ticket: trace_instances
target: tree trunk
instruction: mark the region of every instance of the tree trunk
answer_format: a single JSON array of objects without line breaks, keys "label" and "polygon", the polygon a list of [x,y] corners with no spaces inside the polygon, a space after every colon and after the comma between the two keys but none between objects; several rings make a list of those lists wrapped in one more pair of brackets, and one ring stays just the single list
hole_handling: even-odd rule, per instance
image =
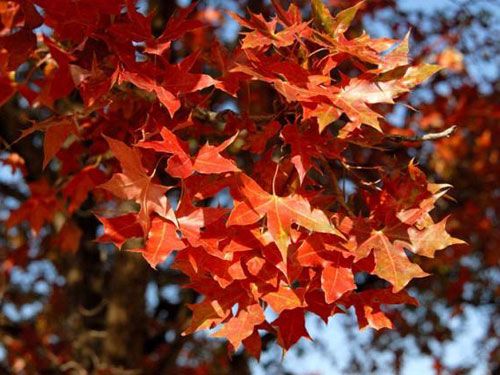
[{"label": "tree trunk", "polygon": [[148,271],[147,264],[143,259],[135,254],[124,252],[117,252],[114,264],[114,269],[111,274],[111,279],[109,287],[106,320],[106,337],[104,347],[106,362],[115,367],[117,366],[129,369],[141,367],[146,329],[147,318],[145,312],[145,295]]}]

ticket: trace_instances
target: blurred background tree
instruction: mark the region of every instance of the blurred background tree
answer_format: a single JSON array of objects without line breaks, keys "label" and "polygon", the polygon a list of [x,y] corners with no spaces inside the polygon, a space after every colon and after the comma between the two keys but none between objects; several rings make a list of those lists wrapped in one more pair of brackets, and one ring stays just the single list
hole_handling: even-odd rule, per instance
[{"label": "blurred background tree", "polygon": [[[450,228],[453,235],[468,241],[471,246],[453,247],[439,253],[435,259],[421,260],[422,267],[434,276],[411,283],[410,293],[418,298],[421,305],[415,308],[403,307],[391,311],[397,329],[359,334],[352,319],[334,317],[343,349],[331,344],[332,338],[318,332],[316,342],[299,345],[282,362],[272,339],[266,341],[262,362],[258,366],[244,351],[228,357],[225,343],[200,334],[180,336],[190,315],[186,305],[196,300],[194,293],[179,287],[185,280],[183,275],[164,264],[155,272],[133,254],[115,251],[112,247],[92,241],[102,231],[99,221],[83,207],[63,226],[43,227],[38,238],[31,235],[29,226],[7,232],[4,223],[0,224],[0,360],[4,373],[81,373],[114,369],[144,369],[145,373],[206,374],[245,373],[303,373],[302,368],[292,365],[301,357],[304,368],[322,369],[311,365],[315,358],[332,362],[328,367],[343,373],[386,372],[389,365],[395,373],[411,371],[405,363],[412,359],[430,362],[436,373],[498,373],[500,360],[498,333],[498,301],[500,274],[498,269],[499,229],[499,205],[498,178],[500,174],[498,121],[500,116],[498,88],[500,5],[498,1],[419,1],[366,0],[351,33],[358,33],[362,25],[371,35],[402,38],[411,28],[411,52],[414,59],[438,63],[448,68],[395,107],[387,125],[401,130],[425,128],[437,131],[456,123],[458,130],[454,137],[410,148],[397,149],[391,157],[414,158],[433,180],[453,184],[452,199],[440,202],[438,218],[453,213]],[[51,187],[36,182],[41,172],[41,136],[36,134],[14,143],[30,118],[44,119],[45,109],[28,107],[22,91],[9,99],[0,109],[0,135],[4,148],[0,178],[1,220],[30,196]],[[237,42],[238,25],[225,13],[229,9],[244,14],[246,8],[269,17],[273,14],[271,3],[263,0],[240,1],[214,0],[199,2],[195,16],[212,26],[189,32],[177,46],[175,59],[200,49],[206,52],[215,37],[232,49]],[[152,23],[153,34],[159,35],[178,6],[186,7],[190,1],[140,0],[137,5],[144,12],[157,11]],[[269,113],[272,102],[264,89],[257,88],[261,103],[252,98],[255,113]],[[465,340],[470,354],[450,359],[447,352],[449,346]],[[21,65],[16,74],[17,82],[36,78],[37,71]],[[334,13],[356,2],[348,0],[329,0]],[[310,12],[309,1],[294,1],[306,15]],[[8,2],[1,2],[0,9],[4,25],[7,18]],[[361,165],[375,156],[365,152],[358,160]],[[75,105],[79,98],[69,98],[62,106]],[[344,352],[343,360],[334,362],[339,356],[334,351]],[[36,207],[32,214],[40,214],[44,207]],[[49,179],[56,179],[48,169],[45,173]],[[0,80],[0,93],[7,91]],[[46,24],[38,32],[49,32]],[[23,156],[24,164],[13,153]],[[44,202],[49,207],[56,202]]]}]

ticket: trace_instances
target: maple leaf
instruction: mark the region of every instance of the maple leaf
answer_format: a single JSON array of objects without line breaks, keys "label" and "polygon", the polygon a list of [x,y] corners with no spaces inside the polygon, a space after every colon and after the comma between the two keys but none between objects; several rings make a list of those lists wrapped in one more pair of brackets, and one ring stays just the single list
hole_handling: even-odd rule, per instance
[{"label": "maple leaf", "polygon": [[90,71],[87,70],[75,65],[70,65],[70,69],[73,79],[73,80],[79,89],[86,106],[90,107],[95,105],[108,94],[110,90],[116,82],[120,71],[119,67],[115,68],[111,75],[105,70],[98,66],[98,63],[95,58],[92,62]]},{"label": "maple leaf", "polygon": [[411,245],[405,242],[397,240],[393,242],[389,239],[386,233],[382,230],[373,230],[367,240],[360,245],[356,252],[358,259],[367,256],[373,250],[375,261],[375,267],[373,271],[374,274],[390,282],[393,285],[395,293],[404,288],[413,278],[419,278],[429,276],[418,266],[410,261],[404,250],[406,248],[411,248]]},{"label": "maple leaf", "polygon": [[415,67],[411,67],[407,69],[403,77],[398,77],[395,79],[391,79],[390,72],[386,73],[379,80],[375,82],[358,78],[353,78],[348,83],[333,100],[334,104],[343,111],[352,121],[372,126],[377,130],[382,131],[379,124],[380,114],[369,108],[368,104],[383,103],[393,104],[395,98],[403,93],[407,92],[413,87],[421,83],[427,79],[433,74],[441,69],[439,66],[423,64]]},{"label": "maple leaf", "polygon": [[312,0],[311,4],[313,12],[313,17],[320,28],[322,29],[333,38],[337,38],[339,34],[343,34],[349,27],[359,9],[364,3],[364,1],[359,2],[354,6],[341,11],[334,18],[322,0]]},{"label": "maple leaf", "polygon": [[251,152],[256,154],[264,152],[266,147],[267,142],[276,134],[278,133],[282,126],[276,121],[272,121],[267,124],[259,131],[258,130],[250,132],[249,136],[245,140],[245,144],[242,148],[246,149],[248,148]]},{"label": "maple leaf", "polygon": [[310,337],[306,329],[305,324],[304,309],[300,308],[297,308],[292,310],[287,310],[280,314],[280,316],[270,324],[278,330],[278,342],[286,351],[301,338],[304,337],[310,339]]},{"label": "maple leaf", "polygon": [[[274,287],[274,286],[278,284],[278,269],[270,264],[263,258],[255,256],[249,259],[244,264],[246,269],[248,273],[256,278],[264,281],[268,283]],[[267,297],[272,299],[272,295]]]},{"label": "maple leaf", "polygon": [[87,197],[89,192],[93,190],[97,186],[103,183],[106,179],[104,173],[96,167],[91,166],[87,166],[71,178],[71,180],[66,184],[62,190],[63,196],[69,201],[68,210],[71,213],[80,207]]},{"label": "maple leaf", "polygon": [[313,232],[331,233],[343,238],[343,236],[332,224],[324,212],[318,209],[312,208],[307,200],[302,196],[295,194],[285,197],[280,197],[274,194],[270,194],[265,191],[253,180],[244,174],[237,175],[237,188],[239,193],[243,200],[237,202],[232,210],[227,222],[227,226],[236,225],[249,225],[254,223],[267,216],[267,227],[272,237],[275,241],[281,253],[283,260],[286,264],[288,251],[288,246],[291,242],[290,235],[290,230],[293,222]]},{"label": "maple leaf", "polygon": [[445,184],[429,184],[425,175],[414,165],[411,162],[408,167],[408,174],[402,173],[392,177],[383,178],[384,189],[364,193],[367,204],[370,208],[374,221],[394,231],[400,232],[399,238],[408,241],[406,233],[402,234],[408,226],[414,225],[429,213],[435,206],[436,201],[446,193],[450,186]]},{"label": "maple leaf", "polygon": [[[291,4],[286,11],[279,0],[272,0],[277,16],[271,19],[248,11],[248,19],[232,14],[244,29],[240,39],[226,46],[213,35],[215,25],[222,22],[222,12],[193,4],[173,12],[163,26],[159,14],[143,15],[136,0],[81,0],[73,2],[58,0],[22,1],[0,5],[0,105],[19,92],[21,118],[45,118],[47,112],[55,113],[51,119],[35,123],[21,134],[21,138],[37,131],[43,132],[44,169],[56,155],[60,162],[41,175],[26,170],[31,195],[6,217],[6,229],[26,221],[34,232],[43,234],[36,257],[54,253],[47,246],[69,252],[77,251],[91,235],[79,207],[94,204],[98,213],[110,208],[109,193],[137,204],[120,204],[118,217],[99,217],[104,232],[97,240],[139,253],[154,269],[177,251],[172,267],[190,279],[186,286],[205,298],[190,307],[194,314],[184,334],[218,327],[213,336],[228,339],[230,351],[243,345],[257,359],[262,349],[261,330],[278,336],[278,342],[286,351],[302,337],[308,337],[304,316],[311,311],[325,320],[354,306],[360,328],[392,328],[391,312],[385,313],[382,306],[417,302],[403,290],[413,278],[426,276],[409,252],[432,258],[437,251],[461,242],[446,231],[447,218],[435,224],[429,213],[450,186],[432,183],[411,161],[407,173],[400,173],[401,162],[379,147],[392,137],[381,132],[391,128],[382,118],[394,101],[440,69],[432,64],[412,64],[409,57],[409,33],[401,40],[386,38],[372,39],[366,32],[349,29],[363,2],[332,16],[322,0],[312,0],[307,6]],[[13,267],[30,265],[29,241],[22,227],[7,232],[5,269],[7,278]],[[433,116],[426,115],[423,127],[459,118],[469,102],[467,90],[454,108],[443,96],[441,108],[430,108]],[[341,200],[343,193],[331,171],[323,176],[324,169],[333,164],[342,165],[342,179],[354,184],[347,203]],[[371,273],[393,285],[386,289],[369,289],[362,279],[357,292],[354,275]],[[482,235],[495,224],[488,215],[483,219],[480,200],[466,210],[467,215],[480,218]],[[494,143],[491,129],[475,142],[474,152]],[[474,164],[477,174],[492,174],[491,160]],[[459,296],[468,277],[461,272],[451,294]],[[436,156],[444,152],[448,162],[457,156],[437,143]],[[43,23],[55,31],[49,36],[36,34]],[[21,197],[6,184],[1,195]],[[417,145],[402,135],[399,148]],[[344,208],[337,214],[328,210],[340,201]],[[270,309],[278,315],[272,323],[264,318]],[[22,160],[6,160],[14,168],[23,168]],[[169,190],[176,205],[175,214],[165,194]],[[312,14],[313,22],[303,21],[302,12]],[[211,110],[228,105],[235,107],[218,113]],[[454,176],[441,161],[438,170]],[[165,174],[155,171],[166,159]],[[474,135],[484,124],[474,120]],[[464,133],[454,147],[466,145]],[[31,152],[18,151],[31,163]],[[121,288],[110,288],[112,299]],[[139,212],[123,212],[138,205]],[[346,1],[330,1],[330,5],[341,5]],[[488,110],[489,122],[497,113]],[[98,190],[87,200],[97,186],[109,191]],[[487,251],[496,246],[490,240]],[[104,183],[106,172],[113,175]],[[413,134],[409,128],[399,133]],[[444,263],[448,257],[432,261]],[[136,145],[126,142],[141,139]]]},{"label": "maple leaf", "polygon": [[411,250],[417,254],[428,257],[433,258],[436,251],[444,249],[449,246],[456,244],[465,244],[465,241],[453,237],[448,234],[446,230],[446,224],[448,216],[438,223],[426,227],[421,230],[412,227],[408,229],[408,234],[412,245]]},{"label": "maple leaf", "polygon": [[21,204],[19,208],[11,212],[5,223],[6,227],[10,228],[21,223],[21,222],[26,221],[30,223],[32,231],[38,235],[44,224],[51,221],[59,210],[62,210],[62,204],[57,198],[54,188],[44,179],[40,179],[29,184],[31,195],[28,199]]},{"label": "maple leaf", "polygon": [[321,235],[313,234],[306,238],[299,247],[294,255],[297,262],[300,266],[316,267],[321,269],[321,287],[324,291],[326,304],[330,304],[336,301],[344,294],[356,288],[352,267],[352,256],[341,247],[334,246],[327,244],[322,240]]},{"label": "maple leaf", "polygon": [[[377,72],[386,72],[396,68],[409,65],[409,43],[410,31],[408,31],[402,41],[398,42],[396,47],[393,45],[389,46],[382,40],[378,43],[371,43],[371,46],[379,52],[383,52],[391,49],[389,53],[382,54],[382,61],[378,65]],[[388,43],[392,43],[391,39]]]},{"label": "maple leaf", "polygon": [[294,290],[283,282],[281,282],[279,287],[276,291],[268,293],[261,298],[270,305],[273,310],[278,314],[282,314],[286,310],[290,310],[301,307],[305,307],[303,299],[300,295],[300,290],[298,291]]},{"label": "maple leaf", "polygon": [[[180,96],[189,93],[201,90],[210,86],[215,85],[217,81],[208,75],[189,72],[198,58],[200,53],[194,53],[183,59],[180,63],[174,65],[163,63],[163,69],[159,70],[156,66],[150,65],[148,70],[141,68],[141,64],[138,64],[129,62],[119,75],[118,84],[127,81],[146,91],[155,93],[158,99],[167,109],[172,118],[181,106]],[[147,71],[152,71],[152,74]]]},{"label": "maple leaf", "polygon": [[276,32],[277,23],[277,19],[267,22],[261,14],[256,14],[250,13],[250,19],[244,19],[235,13],[231,12],[231,16],[243,26],[253,31],[244,33],[244,38],[242,42],[242,49],[253,48],[260,48],[272,45],[276,47],[286,47],[291,45],[295,42],[299,35],[309,34],[310,32],[307,23],[301,23],[290,25],[281,31]]},{"label": "maple leaf", "polygon": [[[187,239],[191,246],[204,246],[209,252],[214,246],[218,253],[218,241],[216,241],[216,245],[212,246],[207,238],[210,234],[208,231],[209,226],[217,221],[227,214],[228,210],[229,209],[208,207],[190,207],[190,212],[187,212],[181,208],[176,211],[177,222],[182,233],[183,237]],[[220,237],[220,233],[216,233],[216,238]]]},{"label": "maple leaf", "polygon": [[238,134],[236,134],[217,146],[213,146],[206,143],[199,151],[194,160],[193,166],[193,170],[199,173],[211,174],[214,173],[239,172],[239,169],[231,159],[224,158],[220,153],[228,147],[237,138]]},{"label": "maple leaf", "polygon": [[[176,215],[176,221],[183,238],[187,240],[190,245],[194,247],[203,247],[206,253],[227,260],[232,260],[224,257],[220,247],[221,238],[223,238],[226,231],[223,221],[229,210],[225,208],[215,207],[197,207],[192,204],[191,195],[195,189],[190,189],[191,183],[188,181],[184,186],[182,199],[177,208]],[[236,272],[236,263],[232,270]]]},{"label": "maple leaf", "polygon": [[303,102],[302,106],[304,114],[304,119],[316,118],[318,125],[319,132],[322,133],[325,128],[330,124],[336,120],[341,116],[342,112],[341,110],[330,104],[320,103],[313,103]]},{"label": "maple leaf", "polygon": [[61,148],[68,137],[72,134],[77,136],[78,132],[75,122],[73,118],[68,118],[58,119],[50,118],[48,120],[38,123],[27,129],[23,130],[17,141],[31,134],[36,131],[41,131],[45,133],[43,144],[44,151],[43,168],[45,168],[51,160]]},{"label": "maple leaf", "polygon": [[223,321],[230,313],[230,308],[224,308],[215,300],[206,299],[199,303],[188,305],[189,308],[193,311],[193,315],[191,319],[190,326],[181,334],[184,336],[200,330],[212,328]]},{"label": "maple leaf", "polygon": [[[211,292],[215,292],[213,298],[204,300],[200,303],[187,305],[193,312],[193,314],[190,325],[183,333],[183,336],[200,330],[212,328],[228,317],[231,313],[231,308],[237,303],[243,306],[250,305],[251,303],[248,297],[248,293],[241,283],[236,282],[224,289],[220,288],[212,279],[205,280],[200,283],[192,283],[191,286],[196,287],[206,295],[212,295]],[[182,252],[177,255],[189,256],[187,252]],[[176,259],[176,265],[178,264],[179,256]]]},{"label": "maple leaf", "polygon": [[[354,276],[351,268],[342,264],[340,261],[336,263],[328,263],[323,269],[321,275],[321,280],[322,288],[325,293],[325,299],[328,304],[332,303],[339,299],[345,293],[355,289]],[[337,251],[337,260],[340,260],[341,254]]]},{"label": "maple leaf", "polygon": [[391,86],[387,84],[370,82],[355,78],[350,81],[348,86],[344,87],[338,96],[338,100],[335,100],[335,104],[344,111],[351,120],[372,126],[381,132],[378,119],[381,115],[369,108],[366,104],[383,103],[394,103],[393,99],[394,93]]},{"label": "maple leaf", "polygon": [[115,173],[110,180],[100,186],[120,198],[128,200],[134,200],[140,204],[140,210],[138,215],[138,219],[147,234],[150,224],[150,216],[154,211],[168,217],[172,212],[166,198],[165,193],[169,188],[165,186],[157,184],[153,182],[153,175],[148,175],[142,165],[140,152],[137,149],[129,147],[123,142],[104,136],[108,143],[113,154],[120,162],[122,169],[122,173]]},{"label": "maple leaf", "polygon": [[135,1],[131,0],[127,0],[127,16],[130,22],[114,23],[109,29],[109,31],[120,38],[143,42],[145,44],[144,49],[145,53],[161,56],[170,50],[171,42],[180,38],[187,33],[203,26],[203,22],[196,18],[187,19],[196,7],[196,2],[184,8],[178,9],[169,19],[161,35],[154,39],[151,33],[151,23],[153,18],[153,14],[144,15],[137,11]]},{"label": "maple leaf", "polygon": [[155,88],[158,98],[165,106],[168,110],[172,117],[180,107],[179,95],[201,90],[216,84],[218,82],[209,75],[202,74],[190,73],[189,71],[200,54],[192,54],[178,64],[166,66],[165,73],[162,78],[162,81],[159,88]]},{"label": "maple leaf", "polygon": [[[204,24],[201,20],[193,18],[188,20],[188,16],[195,10],[197,5],[195,2],[186,7],[178,9],[169,19],[161,35],[153,41],[147,41],[145,51],[147,53],[162,55],[165,50],[170,47],[171,41],[182,38],[186,33],[204,26]],[[148,33],[150,36],[149,27],[150,23],[148,23]]]},{"label": "maple leaf", "polygon": [[162,140],[160,141],[147,141],[141,142],[137,145],[140,147],[152,149],[158,152],[173,154],[168,160],[166,170],[171,176],[181,178],[188,178],[193,172],[193,164],[189,154],[187,144],[181,140],[171,131],[167,128],[163,127],[160,132]]},{"label": "maple leaf", "polygon": [[247,353],[248,353],[256,359],[259,360],[262,349],[262,341],[258,331],[256,329],[253,333],[242,341],[243,344]]},{"label": "maple leaf", "polygon": [[[238,256],[228,259],[224,258],[222,253],[211,255],[216,252],[209,248],[213,245],[201,242],[201,247],[191,247],[186,256],[188,259],[190,269],[182,268],[178,268],[188,274],[196,274],[202,272],[208,275],[217,283],[219,287],[227,290],[228,287],[234,284],[239,280],[244,280],[248,278],[242,266]],[[212,240],[217,243],[220,241],[217,237]],[[182,251],[178,256],[183,254]]]},{"label": "maple leaf", "polygon": [[321,237],[315,234],[312,234],[305,239],[300,245],[297,250],[294,254],[295,259],[298,264],[304,267],[323,267],[327,264],[328,260],[327,260],[330,255]]},{"label": "maple leaf", "polygon": [[231,343],[233,350],[237,350],[243,341],[254,333],[255,327],[264,322],[265,318],[263,310],[259,304],[253,304],[239,310],[237,315],[230,318],[222,327],[219,331],[215,332],[212,336],[226,338]]},{"label": "maple leaf", "polygon": [[52,102],[67,95],[75,88],[75,84],[71,75],[70,67],[70,63],[76,59],[73,55],[62,48],[54,41],[50,38],[44,35],[43,39],[45,44],[49,49],[51,58],[50,65],[52,65],[52,69],[46,70],[48,74],[44,79],[48,82],[43,87],[38,99],[41,103],[52,105]]},{"label": "maple leaf", "polygon": [[348,299],[348,305],[352,305],[354,306],[360,329],[364,329],[368,326],[378,330],[384,328],[393,328],[392,322],[381,309],[381,305],[386,304],[410,304],[415,306],[419,306],[417,300],[404,291],[402,291],[395,293],[389,289],[373,289],[351,294]]},{"label": "maple leaf", "polygon": [[319,152],[314,148],[314,142],[303,142],[307,139],[301,135],[297,130],[296,126],[286,126],[281,133],[282,138],[289,144],[291,145],[291,151],[292,155],[291,160],[295,167],[299,176],[300,181],[302,184],[307,173],[314,165],[312,158],[319,156]]},{"label": "maple leaf", "polygon": [[104,233],[95,240],[99,242],[112,242],[119,250],[126,241],[132,238],[143,237],[143,231],[141,226],[137,220],[137,215],[134,213],[129,213],[124,215],[110,218],[107,218],[96,215],[99,221],[104,225]]},{"label": "maple leaf", "polygon": [[[302,184],[308,171],[314,167],[313,159],[329,158],[333,159],[340,158],[341,152],[345,149],[346,145],[340,141],[333,142],[328,136],[321,136],[315,129],[311,128],[303,132],[299,131],[298,126],[294,125],[286,125],[281,132],[281,136],[286,143],[290,144],[291,148],[291,160],[295,167],[299,176],[300,181]],[[320,126],[319,132],[323,131]]]},{"label": "maple leaf", "polygon": [[187,144],[181,140],[171,131],[165,127],[162,127],[160,134],[163,140],[159,141],[143,141],[137,145],[144,148],[149,148],[159,152],[167,153],[173,155],[168,159],[166,170],[172,177],[186,178],[195,172],[205,174],[209,174],[231,172],[238,172],[239,170],[233,161],[222,156],[221,152],[225,150],[236,138],[238,134],[236,134],[222,143],[218,146],[212,146],[207,143],[200,148],[197,155],[193,158],[190,157]]},{"label": "maple leaf", "polygon": [[36,37],[32,30],[25,28],[23,28],[12,34],[4,36],[0,36],[0,52],[5,52],[7,59],[6,70],[12,71],[17,69],[20,64],[27,60],[36,48]]},{"label": "maple leaf", "polygon": [[236,64],[230,71],[235,72],[243,73],[249,76],[272,84],[277,91],[289,102],[307,102],[307,104],[322,101],[328,104],[332,103],[330,96],[334,93],[338,93],[339,89],[333,86],[329,86],[331,79],[327,76],[315,74],[304,68],[295,61],[275,56],[268,56],[244,50],[248,61],[244,64]]},{"label": "maple leaf", "polygon": [[130,251],[140,252],[146,261],[150,264],[152,268],[156,269],[157,265],[165,261],[174,250],[181,250],[186,247],[185,243],[178,237],[177,227],[171,222],[159,216],[155,216],[151,222],[151,226],[148,235],[144,249],[135,249]]},{"label": "maple leaf", "polygon": [[[320,233],[313,233],[304,239],[293,255],[295,261],[302,266],[307,267],[323,267],[330,262],[337,263],[342,262],[340,263],[350,262],[353,257],[351,252],[347,249],[349,244],[341,243],[337,237],[326,236]],[[340,226],[339,228],[343,230]]]}]

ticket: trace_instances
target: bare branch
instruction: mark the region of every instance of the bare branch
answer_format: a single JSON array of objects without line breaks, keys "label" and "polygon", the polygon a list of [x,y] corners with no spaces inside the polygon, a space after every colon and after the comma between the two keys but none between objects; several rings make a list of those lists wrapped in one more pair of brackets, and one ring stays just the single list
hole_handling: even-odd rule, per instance
[{"label": "bare branch", "polygon": [[[198,120],[211,123],[217,126],[225,125],[227,121],[227,116],[230,114],[238,117],[239,115],[235,112],[231,110],[226,110],[219,112],[211,111],[207,109],[199,107],[195,107],[193,111],[193,117]],[[256,122],[267,122],[272,120],[276,118],[276,114],[270,114],[266,115],[250,115],[249,119]]]},{"label": "bare branch", "polygon": [[414,136],[392,135],[386,135],[385,138],[391,141],[396,142],[416,142],[433,141],[441,139],[450,137],[456,130],[457,126],[454,125],[448,128],[443,131],[435,133],[427,133],[420,136],[416,135]]}]

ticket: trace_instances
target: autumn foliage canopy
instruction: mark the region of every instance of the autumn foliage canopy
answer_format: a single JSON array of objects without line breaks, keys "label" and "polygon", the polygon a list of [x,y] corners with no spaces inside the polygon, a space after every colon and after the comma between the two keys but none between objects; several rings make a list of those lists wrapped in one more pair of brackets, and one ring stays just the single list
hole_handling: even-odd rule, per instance
[{"label": "autumn foliage canopy", "polygon": [[[230,14],[243,28],[236,46],[231,50],[205,32],[212,27],[210,15],[194,11],[196,4],[176,11],[163,29],[153,35],[151,26],[154,15],[139,13],[134,0],[84,1],[25,0],[8,2],[0,7],[0,104],[7,103],[14,94],[22,95],[27,107],[44,108],[44,114],[19,131],[18,143],[35,132],[43,134],[43,166],[29,180],[30,195],[6,220],[7,229],[28,224],[35,236],[52,227],[51,245],[63,252],[77,252],[82,231],[75,218],[84,209],[96,216],[103,226],[95,241],[114,244],[117,251],[133,251],[153,268],[171,267],[184,273],[190,281],[185,286],[204,296],[189,306],[193,313],[183,335],[211,328],[213,336],[227,339],[233,351],[242,346],[255,357],[260,357],[262,332],[272,333],[286,351],[307,334],[304,317],[310,311],[324,320],[353,308],[360,328],[392,328],[393,324],[383,306],[419,303],[404,290],[413,279],[428,276],[419,265],[422,259],[434,257],[436,252],[463,241],[446,233],[447,216],[434,220],[430,214],[439,200],[447,199],[448,184],[429,181],[416,162],[393,157],[395,149],[406,148],[431,139],[389,125],[384,118],[396,101],[440,70],[440,66],[409,60],[409,32],[403,39],[371,38],[366,32],[350,33],[350,26],[357,15],[360,3],[333,16],[320,0],[311,0],[311,17],[305,20],[295,4],[286,8],[274,0],[275,15],[269,19],[249,11],[246,16]],[[26,170],[22,160],[12,153],[5,163]],[[30,69],[19,70],[28,60]],[[16,69],[23,79],[13,79]],[[49,31],[39,32],[42,22]]]}]

